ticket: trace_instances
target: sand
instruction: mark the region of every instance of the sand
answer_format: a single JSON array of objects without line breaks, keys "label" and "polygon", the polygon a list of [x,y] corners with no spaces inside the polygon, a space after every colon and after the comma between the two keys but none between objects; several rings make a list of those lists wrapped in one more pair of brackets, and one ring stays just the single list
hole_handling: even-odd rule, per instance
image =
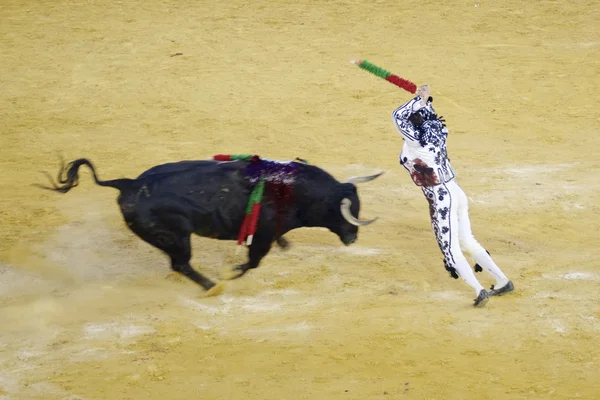
[{"label": "sand", "polygon": [[[3,1],[0,11],[0,194],[0,399],[475,399],[600,399],[600,334],[598,220],[600,44],[597,27],[600,11],[595,1],[479,2],[472,1],[370,2],[348,1],[203,2],[181,1]],[[82,172],[80,185],[67,195],[43,191],[30,184],[46,182],[41,170],[57,173],[59,153],[69,160],[85,156],[94,162],[101,178],[134,177],[155,164],[186,159],[204,159],[218,153],[254,153],[280,161],[302,156],[342,180],[353,175],[387,171],[380,179],[359,186],[363,218],[381,217],[375,224],[360,229],[358,243],[345,248],[336,236],[322,229],[302,229],[288,234],[293,246],[286,252],[275,247],[260,267],[239,280],[227,282],[222,296],[206,298],[199,287],[170,273],[167,257],[127,231],[116,204],[116,190],[95,186],[89,173]],[[449,278],[429,225],[427,203],[396,160],[402,142],[391,121],[391,112],[411,95],[349,63],[350,58],[364,58],[418,84],[430,84],[436,110],[445,117],[450,130],[449,151],[459,182],[469,197],[473,232],[517,286],[513,294],[491,300],[484,309],[472,308],[473,291],[462,281]],[[244,258],[233,242],[194,238],[193,266],[216,280]],[[484,273],[477,275],[487,288],[494,281]]]}]

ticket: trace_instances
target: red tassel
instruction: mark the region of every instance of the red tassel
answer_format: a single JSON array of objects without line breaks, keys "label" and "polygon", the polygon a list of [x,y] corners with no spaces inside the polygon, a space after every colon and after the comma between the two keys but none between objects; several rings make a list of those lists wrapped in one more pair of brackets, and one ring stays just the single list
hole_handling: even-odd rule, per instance
[{"label": "red tassel", "polygon": [[213,160],[220,161],[232,161],[230,155],[220,154],[216,154],[218,155],[213,156]]},{"label": "red tassel", "polygon": [[253,237],[256,232],[258,220],[260,215],[261,204],[259,203],[255,203],[252,208],[250,221],[248,229],[248,238],[247,245],[251,245]]},{"label": "red tassel", "polygon": [[411,93],[416,93],[417,87],[414,83],[399,77],[393,74],[386,78],[386,80],[395,85]]},{"label": "red tassel", "polygon": [[238,245],[242,245],[247,235],[248,229],[249,231],[251,215],[245,215],[244,220],[239,232],[238,237]]}]

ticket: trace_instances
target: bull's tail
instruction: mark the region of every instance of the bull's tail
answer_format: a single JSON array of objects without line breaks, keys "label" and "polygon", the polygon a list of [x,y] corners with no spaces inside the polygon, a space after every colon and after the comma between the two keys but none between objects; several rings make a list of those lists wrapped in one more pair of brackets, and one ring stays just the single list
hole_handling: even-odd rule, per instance
[{"label": "bull's tail", "polygon": [[35,186],[45,189],[56,191],[62,193],[66,193],[79,184],[79,180],[78,171],[81,165],[86,165],[92,172],[95,183],[101,186],[112,187],[122,192],[131,186],[133,179],[118,179],[106,181],[99,180],[94,166],[89,160],[82,158],[73,161],[65,165],[64,160],[61,160],[61,166],[57,178],[59,184],[55,183],[50,174],[44,171],[44,173],[50,181],[52,187],[35,184]]}]

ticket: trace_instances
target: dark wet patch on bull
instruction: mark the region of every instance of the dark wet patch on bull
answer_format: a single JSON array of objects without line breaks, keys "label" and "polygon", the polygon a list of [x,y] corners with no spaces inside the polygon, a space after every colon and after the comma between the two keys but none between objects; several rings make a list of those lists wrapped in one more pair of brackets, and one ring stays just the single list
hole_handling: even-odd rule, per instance
[{"label": "dark wet patch on bull", "polygon": [[293,187],[300,164],[292,162],[283,162],[261,159],[257,158],[252,160],[245,169],[245,173],[253,184],[257,184],[260,179],[264,179],[265,183],[265,191],[270,200],[274,202],[276,210],[276,233],[281,232],[284,213],[293,203]]},{"label": "dark wet patch on bull", "polygon": [[414,170],[411,175],[413,180],[417,185],[422,186],[434,186],[439,184],[439,181],[433,169],[426,164],[420,159],[418,158],[414,160]]},{"label": "dark wet patch on bull", "polygon": [[266,186],[270,197],[274,201],[276,210],[276,233],[279,234],[282,230],[282,221],[284,212],[293,204],[292,185],[281,181],[267,182]]}]

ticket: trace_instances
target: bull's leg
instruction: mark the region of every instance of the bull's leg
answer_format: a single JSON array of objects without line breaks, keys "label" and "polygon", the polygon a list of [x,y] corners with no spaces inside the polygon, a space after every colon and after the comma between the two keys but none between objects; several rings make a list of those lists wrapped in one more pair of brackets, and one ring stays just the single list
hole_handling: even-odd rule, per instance
[{"label": "bull's leg", "polygon": [[264,257],[270,251],[272,243],[271,239],[267,240],[261,237],[258,241],[256,237],[249,249],[249,258],[248,262],[237,266],[233,268],[233,276],[228,279],[236,279],[244,275],[248,270],[253,269],[258,267],[261,261]]},{"label": "bull's leg", "polygon": [[176,249],[165,250],[170,257],[172,270],[184,276],[203,287],[207,296],[216,296],[222,293],[224,289],[224,287],[222,283],[217,284],[197,271],[190,265],[191,253],[190,235],[180,238],[181,240],[182,246]]},{"label": "bull's leg", "polygon": [[[167,226],[161,221],[155,218],[149,220],[137,221],[133,223],[127,223],[131,230],[135,233],[143,240],[155,247],[161,250],[170,257],[172,270],[177,272],[198,284],[208,291],[207,295],[216,295],[223,291],[222,285],[217,285],[212,281],[192,268],[190,264],[191,254],[191,247],[190,238],[191,234],[187,229],[183,229],[186,225],[183,220],[178,224],[170,224]],[[177,229],[171,228],[176,225]]]},{"label": "bull's leg", "polygon": [[190,234],[189,236],[178,238],[181,246],[174,247],[170,247],[167,249],[163,249],[169,256],[171,260],[171,268],[175,271],[190,279],[201,286],[206,290],[208,290],[215,286],[215,283],[201,274],[194,270],[190,264],[191,254]]}]

